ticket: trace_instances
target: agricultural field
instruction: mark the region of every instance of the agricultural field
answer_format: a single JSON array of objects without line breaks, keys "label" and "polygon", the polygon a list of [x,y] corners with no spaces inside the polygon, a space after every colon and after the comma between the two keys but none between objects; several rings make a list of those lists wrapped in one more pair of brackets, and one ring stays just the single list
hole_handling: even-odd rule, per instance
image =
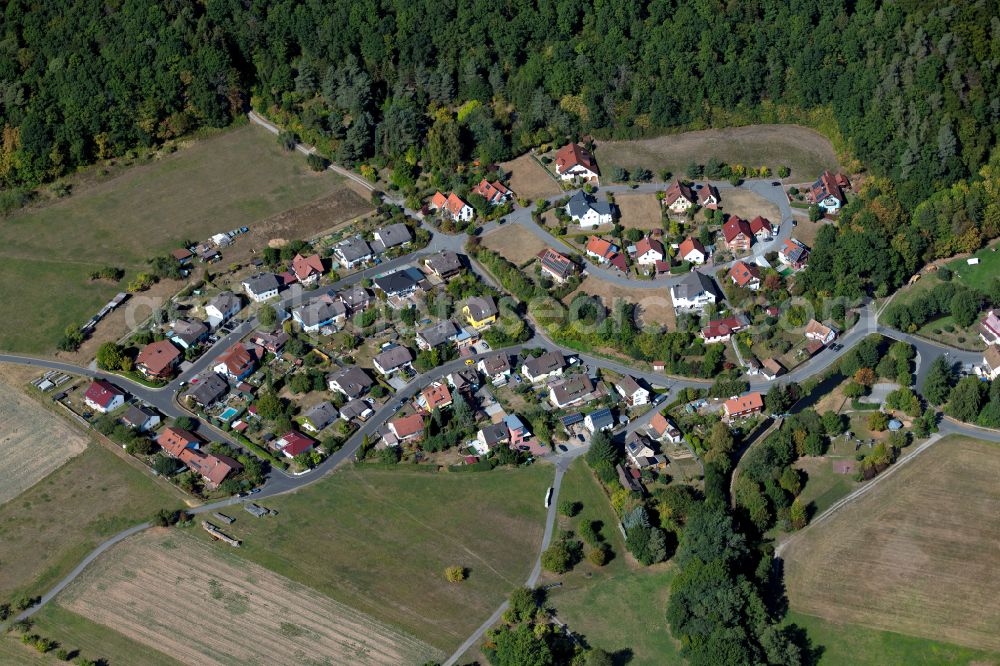
[{"label": "agricultural field", "polygon": [[669,292],[666,288],[656,289],[632,287],[627,288],[589,275],[583,281],[578,288],[564,299],[564,303],[570,303],[577,294],[582,292],[599,298],[606,307],[611,308],[616,297],[637,305],[636,309],[639,320],[643,326],[664,326],[670,330],[676,329],[676,318]]},{"label": "agricultural field", "polygon": [[[301,156],[284,153],[267,131],[247,125],[194,143],[173,154],[125,170],[110,179],[80,187],[77,193],[53,203],[27,209],[5,219],[0,231],[0,300],[9,303],[33,303],[15,318],[7,318],[0,325],[0,349],[30,353],[51,352],[66,325],[82,323],[125,286],[125,281],[145,267],[147,258],[173,250],[184,239],[197,240],[244,225],[251,227],[274,215],[324,197],[336,196],[363,203],[356,194],[339,194],[341,179],[330,172],[312,173]],[[110,265],[127,270],[124,282],[89,281],[89,272]],[[233,248],[249,244],[253,239],[241,239]],[[346,214],[355,216],[359,207],[353,206]]]},{"label": "agricultural field", "polygon": [[4,473],[0,478],[0,505],[12,500],[73,457],[83,452],[87,446],[87,438],[23,393],[19,388],[0,382],[0,459],[4,460]]},{"label": "agricultural field", "polygon": [[90,443],[86,449],[12,500],[0,506],[0,599],[6,600],[22,595],[37,595],[49,588],[64,576],[94,547],[117,532],[148,519],[157,509],[181,506],[180,495],[163,482],[154,479],[136,465],[131,464],[100,444]]},{"label": "agricultural field", "polygon": [[641,194],[620,194],[615,197],[615,202],[620,212],[620,223],[625,228],[635,228],[643,230],[659,229],[663,228],[661,205],[654,192]]},{"label": "agricultural field", "polygon": [[775,225],[780,224],[781,216],[778,207],[763,197],[751,191],[739,188],[727,188],[720,190],[720,208],[729,215],[736,215],[744,219],[749,220],[759,215],[768,219]]},{"label": "agricultural field", "polygon": [[539,198],[545,198],[559,195],[561,191],[559,184],[542,166],[538,164],[530,154],[525,154],[515,159],[499,165],[502,170],[511,174],[509,182],[510,188],[518,198],[525,198],[532,202]]},{"label": "agricultural field", "polygon": [[995,630],[1000,622],[1000,582],[994,574],[1000,562],[1000,553],[994,545],[1000,540],[1000,523],[996,510],[1000,495],[996,480],[1000,470],[1000,446],[964,437],[947,437],[829,519],[793,538],[784,554],[788,597],[793,610],[832,622],[855,624],[983,650],[1000,651],[1000,637]]},{"label": "agricultural field", "polygon": [[131,640],[163,652],[185,663],[212,664],[242,664],[262,657],[275,663],[315,662],[381,664],[418,663],[441,656],[435,650],[309,588],[237,557],[226,545],[207,543],[179,530],[148,530],[112,548],[58,597],[58,604],[63,608],[116,631]]},{"label": "agricultural field", "polygon": [[835,169],[839,163],[830,142],[816,131],[798,125],[753,125],[740,127],[694,131],[639,140],[600,142],[597,148],[596,156],[601,168],[609,173],[612,167],[619,166],[630,170],[642,167],[656,172],[665,168],[678,177],[683,177],[688,164],[693,161],[703,164],[712,156],[726,163],[748,166],[769,166],[775,171],[779,165],[787,165],[791,170],[791,178],[802,181],[811,180],[826,168]]},{"label": "agricultural field", "polygon": [[533,258],[547,246],[534,232],[519,225],[512,224],[503,226],[486,234],[482,238],[482,246],[494,251],[519,266]]},{"label": "agricultural field", "polygon": [[[452,650],[500,605],[513,588],[523,584],[535,562],[544,527],[545,510],[542,499],[554,473],[549,465],[535,465],[527,468],[476,473],[438,473],[400,467],[388,470],[348,467],[299,492],[267,500],[264,504],[281,512],[279,516],[256,520],[241,512],[236,523],[225,530],[244,543],[238,555],[313,589],[368,616],[446,652]],[[469,579],[457,584],[447,582],[443,573],[448,566],[466,566]]]}]

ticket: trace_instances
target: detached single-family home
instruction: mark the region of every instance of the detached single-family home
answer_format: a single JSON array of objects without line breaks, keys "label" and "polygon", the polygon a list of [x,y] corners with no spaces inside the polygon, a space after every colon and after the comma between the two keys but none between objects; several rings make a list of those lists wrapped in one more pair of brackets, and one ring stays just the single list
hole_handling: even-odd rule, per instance
[{"label": "detached single-family home", "polygon": [[484,177],[475,188],[473,188],[472,192],[483,197],[491,207],[503,204],[512,198],[513,193],[498,180],[491,183]]},{"label": "detached single-family home", "polygon": [[376,370],[384,376],[388,376],[406,367],[409,367],[413,359],[413,356],[409,349],[402,346],[397,345],[386,348],[373,358],[373,365]]},{"label": "detached single-family home", "polygon": [[510,432],[504,420],[497,423],[487,425],[478,431],[477,438],[481,446],[481,450],[484,449],[488,451],[501,444],[505,444],[509,442]]},{"label": "detached single-family home", "polygon": [[206,488],[215,489],[231,474],[238,473],[243,470],[243,466],[237,461],[227,456],[190,449],[184,449],[177,458],[192,471],[201,477]]},{"label": "detached single-family home", "polygon": [[344,240],[337,244],[334,249],[334,255],[340,265],[346,269],[350,269],[373,259],[373,254],[371,248],[366,241],[359,236],[355,236]]},{"label": "detached single-family home", "polygon": [[988,345],[995,345],[1000,344],[1000,315],[997,311],[990,309],[983,320],[979,323],[979,337]]},{"label": "detached single-family home", "polygon": [[509,358],[506,353],[499,353],[482,358],[477,365],[477,370],[490,380],[494,386],[501,386],[506,384],[511,374],[512,369]]},{"label": "detached single-family home", "polygon": [[764,406],[762,393],[757,392],[753,392],[740,396],[732,398],[724,402],[723,407],[725,421],[748,417],[762,412]]},{"label": "detached single-family home", "polygon": [[374,413],[370,406],[365,401],[358,399],[351,399],[340,408],[340,418],[348,422],[354,419],[365,421]]},{"label": "detached single-family home", "polygon": [[438,211],[455,221],[469,222],[473,219],[475,212],[473,208],[453,192],[446,196],[438,190],[432,198],[430,204],[430,208]]},{"label": "detached single-family home", "polygon": [[204,408],[209,407],[227,394],[230,388],[228,382],[215,372],[206,372],[191,382],[191,386],[183,396],[189,398],[196,404]]},{"label": "detached single-family home", "polygon": [[190,431],[172,426],[168,426],[159,434],[155,440],[158,445],[168,454],[173,457],[179,457],[182,451],[186,449],[198,449],[201,443],[199,438]]},{"label": "detached single-family home", "polygon": [[420,392],[422,405],[426,411],[431,412],[435,409],[442,409],[451,405],[453,401],[451,393],[445,383],[439,382],[433,382]]},{"label": "detached single-family home", "polygon": [[524,377],[533,383],[538,383],[552,377],[561,376],[566,364],[563,354],[557,350],[547,352],[538,357],[526,359],[522,365],[521,371]]},{"label": "detached single-family home", "polygon": [[786,239],[783,243],[782,247],[779,251],[779,261],[796,269],[801,269],[807,264],[809,255],[809,248],[796,239]]},{"label": "detached single-family home", "polygon": [[227,377],[233,381],[243,380],[253,372],[259,359],[257,347],[248,347],[241,343],[237,342],[216,359],[216,365],[212,368],[218,374]]},{"label": "detached single-family home", "polygon": [[431,325],[423,329],[418,330],[415,337],[418,348],[422,350],[430,350],[434,348],[445,344],[453,340],[458,333],[459,329],[451,320],[445,320]]},{"label": "detached single-family home", "polygon": [[144,376],[152,378],[165,378],[171,376],[182,358],[181,352],[168,340],[159,340],[146,345],[139,353],[136,360],[136,367]]},{"label": "detached single-family home", "polygon": [[773,227],[768,219],[758,215],[749,222],[749,227],[751,232],[757,241],[765,241],[773,235]]},{"label": "detached single-family home", "polygon": [[549,385],[549,399],[551,404],[557,408],[561,409],[582,403],[591,398],[594,388],[593,384],[588,376],[584,374],[570,376]]},{"label": "detached single-family home", "polygon": [[510,445],[515,447],[527,444],[532,437],[532,433],[525,423],[515,414],[510,414],[504,417],[504,423],[509,431]]},{"label": "detached single-family home", "polygon": [[814,319],[811,319],[806,326],[804,334],[807,339],[819,341],[826,346],[836,338],[836,332],[832,328],[821,323]]},{"label": "detached single-family home", "polygon": [[698,206],[712,210],[716,210],[720,202],[719,194],[717,189],[706,181],[698,192]]},{"label": "detached single-family home", "polygon": [[338,411],[334,405],[328,401],[323,401],[313,406],[304,413],[301,419],[301,425],[303,429],[316,433],[322,430],[338,419],[339,415]]},{"label": "detached single-family home", "polygon": [[423,435],[424,423],[424,418],[422,414],[417,413],[411,415],[394,419],[388,422],[388,429],[395,439],[395,443],[399,443],[421,439]]},{"label": "detached single-family home", "polygon": [[318,331],[322,328],[333,325],[342,325],[346,319],[347,308],[341,300],[329,295],[324,295],[313,299],[304,305],[293,310],[293,318],[301,327],[304,332],[312,333]]},{"label": "detached single-family home", "polygon": [[364,395],[374,383],[364,370],[356,366],[348,366],[328,375],[326,379],[328,387],[332,391],[338,392],[350,399],[357,399]]},{"label": "detached single-family home", "polygon": [[195,319],[176,319],[171,326],[171,332],[169,338],[178,345],[184,349],[191,348],[206,339],[209,333],[209,327],[202,321]]},{"label": "detached single-family home", "polygon": [[237,314],[243,307],[242,301],[240,297],[232,292],[227,290],[219,293],[209,301],[205,308],[205,313],[213,327],[218,325],[226,321]]},{"label": "detached single-family home", "polygon": [[314,439],[296,431],[289,431],[274,442],[272,446],[288,458],[293,458],[309,451],[313,448],[316,443]]},{"label": "detached single-family home", "polygon": [[630,407],[634,407],[648,404],[650,395],[649,391],[641,386],[636,379],[629,375],[624,375],[622,378],[614,383],[616,389]]},{"label": "detached single-family home", "polygon": [[356,285],[338,292],[337,297],[347,306],[348,314],[352,314],[366,310],[371,302],[371,296],[369,292],[361,286]]},{"label": "detached single-family home", "polygon": [[251,342],[273,354],[278,354],[288,341],[289,335],[279,328],[271,332],[263,331],[256,331],[251,337]]},{"label": "detached single-family home", "polygon": [[686,211],[696,204],[698,199],[691,187],[676,179],[665,191],[665,195],[662,201],[662,205],[666,206],[671,212],[678,213],[682,213]]},{"label": "detached single-family home", "polygon": [[633,432],[626,439],[625,446],[625,450],[628,460],[632,467],[639,469],[643,469],[655,466],[662,462],[666,462],[665,456],[658,456],[656,452],[656,447],[654,442],[640,432]]},{"label": "detached single-family home", "polygon": [[141,405],[131,405],[122,416],[121,420],[124,425],[140,432],[146,432],[155,429],[161,421],[161,416],[157,411],[149,407]]},{"label": "detached single-family home", "polygon": [[731,335],[743,330],[748,326],[747,320],[741,315],[737,315],[721,319],[711,320],[705,328],[701,329],[700,336],[707,344],[714,343],[720,343],[728,341],[731,337]]},{"label": "detached single-family home", "polygon": [[667,418],[663,414],[658,412],[653,417],[650,423],[649,432],[656,439],[661,442],[678,443],[682,442],[682,436],[678,428]]},{"label": "detached single-family home", "polygon": [[607,263],[616,256],[618,248],[610,242],[596,236],[591,236],[588,241],[585,249],[587,256],[594,258],[597,262],[602,264]]},{"label": "detached single-family home", "polygon": [[846,197],[843,192],[843,188],[849,184],[846,178],[840,174],[835,175],[826,169],[813,184],[808,193],[808,199],[826,212],[837,212],[846,202]]},{"label": "detached single-family home", "polygon": [[700,241],[689,236],[687,239],[680,243],[678,250],[678,255],[682,261],[688,262],[692,264],[699,265],[704,263],[707,255],[705,248]]},{"label": "detached single-family home", "polygon": [[609,408],[602,408],[586,415],[584,421],[585,428],[592,433],[613,429],[615,421],[613,414]]},{"label": "detached single-family home", "polygon": [[591,228],[613,222],[612,208],[609,202],[596,200],[581,190],[571,196],[565,208],[566,213],[571,219],[582,227]]},{"label": "detached single-family home", "polygon": [[583,147],[573,142],[564,146],[557,151],[555,158],[555,172],[563,181],[570,181],[577,179],[595,184],[599,184],[600,173],[596,162],[591,154]]},{"label": "detached single-family home", "polygon": [[755,237],[751,230],[748,222],[735,215],[731,215],[727,221],[723,224],[722,231],[727,248],[732,252],[747,252],[754,241]]},{"label": "detached single-family home", "polygon": [[447,383],[457,392],[471,394],[478,390],[480,383],[480,379],[478,374],[473,368],[465,367],[447,374]]},{"label": "detached single-family home", "polygon": [[785,372],[785,368],[776,359],[768,358],[761,362],[761,374],[769,380],[773,380]]},{"label": "detached single-family home", "polygon": [[125,393],[104,379],[98,379],[91,382],[84,395],[84,401],[87,406],[96,411],[105,414],[113,411],[124,405],[125,399]]},{"label": "detached single-family home", "polygon": [[292,272],[299,283],[303,285],[310,285],[317,282],[323,274],[325,269],[321,257],[317,254],[313,254],[307,257],[305,257],[300,254],[296,254],[292,259],[291,268]]},{"label": "detached single-family home", "polygon": [[463,308],[462,313],[466,321],[476,329],[482,329],[496,322],[498,310],[493,298],[488,296],[482,297],[476,297],[468,298]]},{"label": "detached single-family home", "polygon": [[996,345],[989,345],[984,353],[983,368],[983,375],[990,380],[996,380],[1000,375],[1000,346]]},{"label": "detached single-family home", "polygon": [[758,290],[760,286],[760,271],[757,265],[751,264],[747,264],[742,261],[736,261],[730,269],[728,276],[734,285],[754,291]]},{"label": "detached single-family home", "polygon": [[409,268],[411,269],[404,268],[375,278],[373,281],[375,287],[389,297],[403,298],[412,294],[419,288],[420,280],[423,276],[417,269]]},{"label": "detached single-family home", "polygon": [[700,310],[710,304],[716,303],[718,298],[718,291],[712,278],[696,271],[692,271],[684,275],[679,282],[670,287],[670,291],[675,310]]},{"label": "detached single-family home", "polygon": [[645,237],[636,243],[635,260],[639,265],[650,266],[664,260],[666,256],[662,243],[658,240],[647,237]]},{"label": "detached single-family home", "polygon": [[263,302],[278,295],[280,287],[279,279],[274,274],[268,273],[258,273],[247,278],[242,284],[244,290],[251,299],[257,303]]},{"label": "detached single-family home", "polygon": [[576,273],[576,266],[569,258],[558,252],[550,248],[546,248],[537,255],[540,263],[541,272],[547,275],[557,283],[562,284]]},{"label": "detached single-family home", "polygon": [[431,273],[443,279],[447,279],[459,273],[463,270],[463,266],[458,254],[448,251],[443,251],[424,260],[424,264]]},{"label": "detached single-family home", "polygon": [[383,251],[395,247],[408,245],[412,240],[412,235],[408,227],[402,223],[395,223],[379,229],[373,233],[374,243],[375,249]]}]

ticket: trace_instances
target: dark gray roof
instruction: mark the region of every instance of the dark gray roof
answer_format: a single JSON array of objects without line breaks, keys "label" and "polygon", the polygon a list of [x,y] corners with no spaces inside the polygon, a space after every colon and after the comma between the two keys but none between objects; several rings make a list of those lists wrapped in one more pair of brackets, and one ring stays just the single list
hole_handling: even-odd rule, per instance
[{"label": "dark gray roof", "polygon": [[358,399],[353,399],[345,403],[341,408],[340,413],[343,418],[350,419],[359,417],[366,411],[370,409],[369,405],[363,401]]},{"label": "dark gray roof", "polygon": [[433,271],[441,275],[447,275],[461,270],[463,266],[458,255],[454,252],[442,251],[441,253],[431,256],[425,260],[425,264]]},{"label": "dark gray roof", "polygon": [[315,429],[320,430],[324,428],[338,418],[338,411],[329,401],[324,401],[312,407],[303,414],[303,419],[307,420]]},{"label": "dark gray roof", "polygon": [[527,359],[524,364],[528,369],[531,376],[536,376],[549,373],[561,368],[565,366],[565,360],[563,355],[560,351],[556,350],[546,353],[536,358]]},{"label": "dark gray roof", "polygon": [[408,362],[412,361],[413,357],[409,349],[402,346],[395,346],[384,351],[374,357],[379,366],[386,370],[391,370],[401,366]]},{"label": "dark gray roof", "polygon": [[195,343],[203,336],[208,333],[209,328],[205,323],[199,320],[177,319],[172,323],[172,336],[182,340],[189,345]]},{"label": "dark gray roof", "polygon": [[305,325],[309,327],[326,324],[339,316],[343,316],[346,312],[346,306],[341,301],[331,301],[324,298],[317,298],[302,306],[296,309],[295,313],[300,321]]},{"label": "dark gray roof", "polygon": [[214,372],[209,372],[199,376],[197,384],[192,385],[184,395],[190,397],[200,405],[207,406],[215,402],[229,391],[229,385],[221,376]]},{"label": "dark gray roof", "polygon": [[248,290],[254,294],[261,294],[278,289],[280,285],[278,278],[274,274],[268,273],[259,273],[250,277],[243,283]]},{"label": "dark gray roof", "polygon": [[614,425],[614,418],[610,409],[608,408],[603,408],[593,412],[588,415],[594,429],[600,429]]},{"label": "dark gray roof", "polygon": [[336,253],[346,261],[351,262],[359,260],[371,255],[371,249],[368,244],[359,235],[345,240],[338,244],[335,249]]},{"label": "dark gray roof", "polygon": [[209,301],[208,305],[213,306],[223,313],[242,307],[242,301],[239,296],[230,291],[222,291]]},{"label": "dark gray roof", "polygon": [[416,287],[418,282],[406,271],[401,270],[375,278],[374,285],[387,294],[392,295],[403,293],[411,290]]},{"label": "dark gray roof", "polygon": [[496,305],[492,297],[480,297],[476,296],[470,298],[466,301],[466,305],[469,309],[470,314],[475,320],[480,321],[488,317],[496,315],[498,312]]},{"label": "dark gray roof", "polygon": [[337,295],[348,307],[353,309],[366,304],[370,302],[371,296],[367,290],[360,286],[355,285],[337,293]]},{"label": "dark gray roof", "polygon": [[712,278],[696,271],[691,271],[682,277],[680,281],[675,285],[674,290],[678,297],[690,300],[698,294],[704,291],[712,294],[718,297],[718,291]]},{"label": "dark gray roof", "polygon": [[596,200],[590,197],[582,190],[576,192],[569,200],[567,204],[567,210],[571,217],[577,218],[582,217],[591,209],[595,210],[598,214],[603,215],[611,214],[611,206],[609,202]]},{"label": "dark gray roof", "polygon": [[375,232],[375,238],[380,241],[385,248],[389,248],[409,242],[412,238],[409,228],[404,223],[397,223],[381,228]]},{"label": "dark gray roof", "polygon": [[482,428],[483,437],[486,444],[490,446],[506,439],[509,437],[509,430],[504,422],[493,424],[491,424]]},{"label": "dark gray roof", "polygon": [[445,343],[458,332],[457,326],[450,320],[444,320],[418,331],[418,335],[428,346],[435,347]]},{"label": "dark gray roof", "polygon": [[127,410],[121,418],[125,424],[133,426],[142,426],[149,418],[159,415],[156,411],[148,407],[136,405],[130,405]]},{"label": "dark gray roof", "polygon": [[335,382],[350,398],[356,398],[362,395],[373,385],[373,381],[364,370],[356,366],[349,366],[327,376],[328,382]]}]

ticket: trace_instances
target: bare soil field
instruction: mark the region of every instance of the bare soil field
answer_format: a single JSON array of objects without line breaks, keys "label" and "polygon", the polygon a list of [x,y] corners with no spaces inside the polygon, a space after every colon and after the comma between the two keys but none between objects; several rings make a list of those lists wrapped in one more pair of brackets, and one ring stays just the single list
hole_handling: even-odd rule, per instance
[{"label": "bare soil field", "polygon": [[815,222],[810,221],[807,215],[796,215],[794,216],[796,225],[792,232],[792,236],[805,244],[811,248],[815,246],[815,241],[821,228],[826,225],[833,225],[834,223],[828,220],[822,220]]},{"label": "bare soil field", "polygon": [[626,288],[588,275],[577,289],[564,299],[564,303],[570,303],[577,294],[583,292],[600,298],[604,305],[610,309],[616,297],[637,305],[637,314],[642,326],[664,326],[669,330],[676,330],[676,320],[671,298],[667,289]]},{"label": "bare soil field", "polygon": [[560,194],[561,190],[559,185],[545,169],[535,161],[529,153],[499,165],[504,171],[511,173],[509,184],[516,197],[525,198],[531,201],[541,197],[550,197]]},{"label": "bare soil field", "polygon": [[16,387],[0,382],[0,460],[4,460],[4,472],[0,477],[0,504],[10,501],[42,479],[69,459],[83,452],[87,445],[87,439],[55,415],[50,413]]},{"label": "bare soil field", "polygon": [[177,530],[153,529],[136,536],[110,550],[65,591],[59,600],[61,606],[113,629],[131,639],[156,648],[187,664],[308,663],[398,664],[419,663],[441,656],[433,648],[295,582],[237,557],[226,545],[205,543]]},{"label": "bare soil field", "polygon": [[612,166],[620,166],[630,170],[641,167],[656,171],[666,168],[675,175],[682,176],[691,160],[703,165],[712,156],[726,163],[753,166],[767,165],[775,171],[779,165],[787,165],[791,170],[792,177],[803,180],[813,178],[826,168],[834,169],[839,164],[830,142],[816,131],[797,125],[751,125],[751,126],[695,131],[631,141],[611,141],[598,143],[596,157],[603,171],[610,173]]},{"label": "bare soil field", "polygon": [[518,225],[506,225],[488,233],[482,237],[482,245],[487,248],[496,252],[503,256],[513,263],[519,266],[535,256],[546,247],[542,240],[528,229]]},{"label": "bare soil field", "polygon": [[621,225],[626,228],[634,228],[646,230],[662,228],[661,206],[654,193],[645,193],[643,194],[628,194],[615,196],[615,201],[620,211],[620,217]]},{"label": "bare soil field", "polygon": [[779,224],[781,220],[780,212],[777,206],[755,193],[740,188],[727,188],[720,192],[721,203],[720,207],[725,213],[738,216],[748,220],[760,215],[768,219],[774,224]]},{"label": "bare soil field", "polygon": [[786,586],[793,610],[837,622],[845,622],[993,651],[1000,649],[1000,579],[995,575],[1000,562],[1000,484],[1000,446],[964,437],[947,437],[910,462],[892,476],[824,522],[801,534],[785,551]]}]

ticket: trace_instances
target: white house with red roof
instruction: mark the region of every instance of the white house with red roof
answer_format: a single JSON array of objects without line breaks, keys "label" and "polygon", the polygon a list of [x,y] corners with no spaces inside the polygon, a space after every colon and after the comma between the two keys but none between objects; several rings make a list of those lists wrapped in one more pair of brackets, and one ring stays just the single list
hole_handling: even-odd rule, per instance
[{"label": "white house with red roof", "polygon": [[995,345],[1000,344],[1000,317],[995,310],[990,310],[985,318],[981,322],[979,328],[979,337],[988,345]]},{"label": "white house with red roof", "polygon": [[740,316],[732,316],[723,319],[713,320],[704,328],[700,331],[700,337],[707,343],[719,343],[728,341],[732,335],[745,329],[748,324],[747,320]]},{"label": "white house with red roof", "polygon": [[760,271],[757,265],[751,264],[747,264],[742,261],[738,261],[734,263],[729,272],[728,277],[736,286],[749,289],[755,291],[759,289],[760,285]]},{"label": "white house with red roof", "polygon": [[456,221],[462,221],[467,222],[472,220],[474,216],[474,209],[452,191],[446,196],[438,190],[433,196],[430,203],[430,208],[438,211]]},{"label": "white house with red roof", "polygon": [[388,445],[394,444],[422,438],[424,426],[424,418],[420,413],[393,419],[388,424],[388,430],[392,437],[388,438],[383,437]]},{"label": "white house with red roof", "polygon": [[608,241],[592,235],[589,239],[585,249],[587,255],[594,258],[600,263],[607,263],[616,255],[618,248]]},{"label": "white house with red roof", "polygon": [[661,204],[665,206],[672,212],[677,213],[683,213],[692,207],[697,204],[698,199],[691,187],[676,179],[666,190]]},{"label": "white house with red roof", "polygon": [[654,265],[659,261],[663,261],[666,256],[662,243],[658,240],[645,237],[636,243],[635,259],[637,264],[647,266]]},{"label": "white house with red roof", "polygon": [[564,146],[557,151],[555,158],[555,170],[560,179],[567,181],[577,179],[590,182],[598,185],[600,173],[596,162],[591,154],[583,147],[573,142]]},{"label": "white house with red roof", "polygon": [[317,282],[324,272],[324,268],[322,260],[318,254],[315,254],[305,257],[300,254],[296,254],[292,261],[291,267],[293,273],[300,284],[309,285]]},{"label": "white house with red roof", "polygon": [[741,418],[745,418],[762,412],[764,407],[763,396],[760,392],[753,392],[745,395],[732,398],[724,402],[723,407],[725,421]]},{"label": "white house with red roof", "polygon": [[837,212],[846,202],[846,197],[843,192],[843,188],[850,185],[846,178],[840,174],[833,175],[829,170],[825,170],[810,188],[807,198],[826,212]]},{"label": "white house with red roof", "polygon": [[87,389],[84,395],[84,401],[87,406],[96,411],[105,414],[113,411],[123,406],[125,402],[125,393],[104,379],[97,379],[92,382]]},{"label": "white house with red roof", "polygon": [[705,262],[707,255],[705,248],[700,241],[691,237],[689,237],[680,244],[678,250],[678,254],[681,260],[694,264],[699,265]]},{"label": "white house with red roof", "polygon": [[719,194],[717,189],[706,181],[702,186],[698,193],[698,206],[712,210],[716,210],[720,202]]},{"label": "white house with red roof", "polygon": [[316,442],[314,439],[303,434],[293,430],[283,435],[282,437],[275,441],[273,446],[288,458],[293,458],[312,449]]},{"label": "white house with red roof", "polygon": [[773,236],[773,227],[768,219],[758,215],[749,222],[749,227],[751,232],[757,241],[764,241]]},{"label": "white house with red roof", "polygon": [[736,215],[732,215],[724,224],[722,228],[722,232],[728,249],[733,252],[747,252],[754,241],[755,237],[750,228],[749,223]]},{"label": "white house with red roof", "polygon": [[486,200],[489,205],[494,206],[500,205],[511,199],[514,194],[498,180],[491,183],[484,177],[477,186],[473,188],[472,192],[481,196]]}]

